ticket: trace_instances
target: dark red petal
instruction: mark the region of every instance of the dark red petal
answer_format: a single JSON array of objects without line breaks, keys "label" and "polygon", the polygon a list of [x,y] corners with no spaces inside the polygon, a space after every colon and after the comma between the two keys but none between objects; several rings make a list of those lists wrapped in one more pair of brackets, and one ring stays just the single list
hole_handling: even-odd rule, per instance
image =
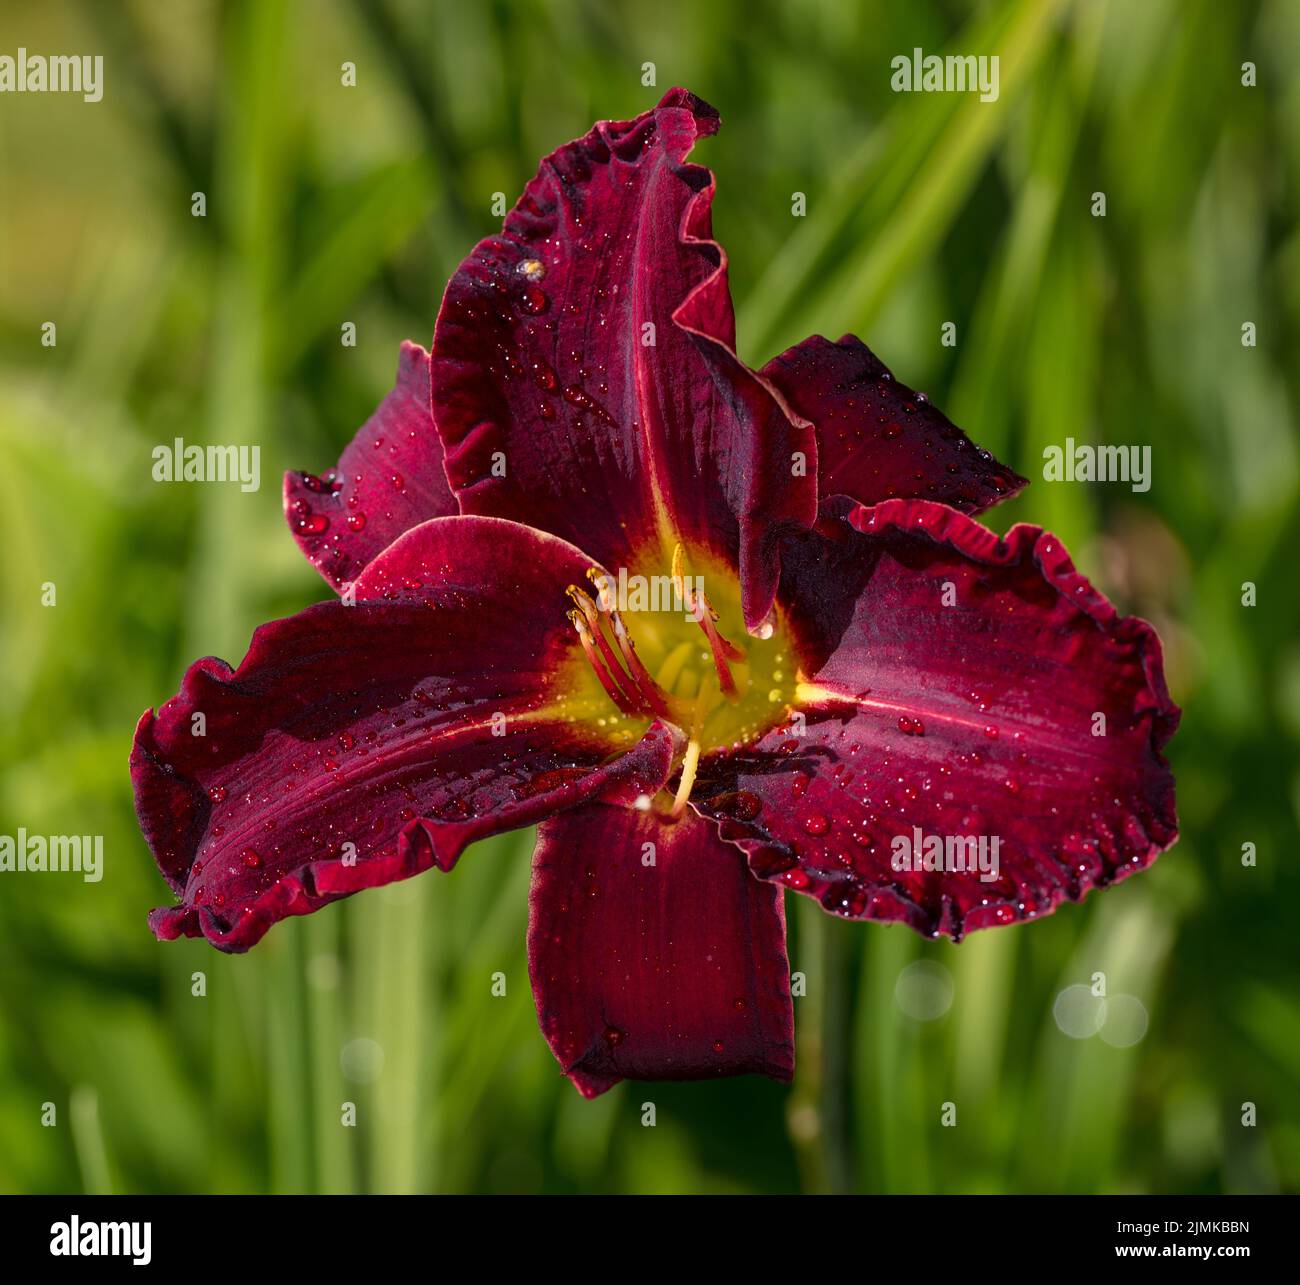
[{"label": "dark red petal", "polygon": [[898,381],[862,341],[850,334],[834,343],[816,334],[770,361],[762,371],[797,413],[813,422],[817,430],[819,466],[818,489],[821,497],[843,494],[867,505],[894,498],[920,498],[945,503],[964,512],[977,513],[1019,492],[1027,482],[976,445],[926,398]]},{"label": "dark red petal", "polygon": [[675,826],[633,809],[594,805],[573,810],[541,824],[534,862],[528,941],[530,974],[542,1030],[566,1074],[586,1097],[595,1097],[622,1079],[696,1079],[758,1072],[785,1083],[793,1073],[793,1021],[782,890],[749,875],[742,852],[718,839],[716,825],[688,811]]},{"label": "dark red petal", "polygon": [[[1017,525],[1004,540],[951,508],[919,501],[890,501],[870,509],[852,507],[841,541],[810,534],[789,548],[781,591],[801,641],[806,737],[793,725],[771,732],[743,754],[703,764],[694,797],[709,814],[725,819],[721,834],[747,848],[755,871],[819,898],[826,908],[853,917],[903,920],[922,932],[950,935],[1038,915],[1147,865],[1177,838],[1173,777],[1161,752],[1180,717],[1165,688],[1159,639],[1147,623],[1118,613],[1074,568],[1057,538],[1033,526]],[[913,826],[928,836],[1000,839],[999,880],[984,881],[974,874],[895,870],[890,863],[898,836],[913,838]],[[1105,736],[1094,735],[1096,713],[1105,715]]]},{"label": "dark red petal", "polygon": [[139,721],[131,761],[138,817],[160,868],[183,902],[150,917],[159,938],[202,934],[226,951],[247,950],[279,918],[309,912],[343,895],[438,866],[448,870],[468,842],[594,798],[632,799],[660,788],[669,773],[675,745],[670,729],[629,722],[620,733],[585,722],[568,666],[580,650],[566,617],[564,588],[591,564],[582,553],[554,537],[493,518],[443,518],[413,529],[372,562],[357,582],[358,605],[329,602],[259,628],[238,671],[211,657],[192,665],[177,696]]},{"label": "dark red petal", "polygon": [[420,345],[405,341],[401,346],[395,385],[342,453],[337,467],[321,476],[291,471],[284,477],[283,498],[285,515],[299,548],[333,588],[342,591],[374,557],[407,530],[429,519],[457,514],[458,508],[445,476],[442,445],[434,429],[430,408],[430,355]]},{"label": "dark red petal", "polygon": [[433,345],[434,418],[447,450],[447,469],[462,510],[519,519],[579,543],[608,567],[642,569],[648,559],[667,559],[677,537],[705,544],[740,568],[747,622],[756,627],[771,605],[779,571],[778,544],[785,531],[808,526],[815,518],[816,437],[737,356],[725,254],[711,236],[712,174],[684,160],[697,138],[718,129],[717,112],[684,90],[672,90],[657,108],[630,122],[605,122],[545,159],[499,235],[482,240],[452,279],[441,307]]}]

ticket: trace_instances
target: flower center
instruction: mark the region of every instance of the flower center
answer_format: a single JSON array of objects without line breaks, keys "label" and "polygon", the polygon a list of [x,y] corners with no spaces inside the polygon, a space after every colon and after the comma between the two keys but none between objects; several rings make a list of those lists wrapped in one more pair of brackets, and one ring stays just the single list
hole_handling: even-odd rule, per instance
[{"label": "flower center", "polygon": [[623,715],[636,718],[663,718],[682,728],[689,738],[672,813],[679,816],[689,796],[700,756],[713,750],[740,747],[786,718],[796,688],[795,662],[779,612],[752,637],[744,629],[738,580],[728,569],[705,554],[689,557],[681,544],[676,545],[668,574],[645,576],[621,571],[615,576],[590,568],[588,586],[569,585],[567,592],[575,607],[568,613],[591,668],[608,697]]}]

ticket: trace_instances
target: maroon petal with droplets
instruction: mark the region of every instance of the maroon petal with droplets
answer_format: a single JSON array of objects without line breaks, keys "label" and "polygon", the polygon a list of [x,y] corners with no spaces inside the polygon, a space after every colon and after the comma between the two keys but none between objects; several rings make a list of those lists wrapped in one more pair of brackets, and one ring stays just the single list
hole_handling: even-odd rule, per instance
[{"label": "maroon petal with droplets", "polygon": [[[803,736],[796,719],[736,755],[705,762],[693,797],[706,813],[723,820],[721,833],[747,850],[755,872],[817,897],[827,909],[852,917],[902,920],[922,932],[952,935],[1042,914],[1145,866],[1177,838],[1173,777],[1161,752],[1180,717],[1165,688],[1159,639],[1148,623],[1118,613],[1073,567],[1058,539],[1034,526],[1018,525],[1003,539],[950,508],[921,501],[891,501],[867,509],[833,500],[819,529],[787,549],[781,595],[801,642]],[[947,869],[924,868],[933,835],[943,844]],[[972,869],[982,836],[987,877]],[[905,868],[913,852],[920,852],[922,869]]]},{"label": "maroon petal with droplets", "polygon": [[191,666],[176,697],[140,720],[130,761],[140,823],[161,870],[183,902],[152,913],[151,924],[159,938],[203,935],[225,951],[246,951],[281,917],[307,913],[346,894],[438,867],[449,869],[468,842],[536,821],[563,808],[602,797],[628,802],[659,789],[669,774],[677,737],[670,728],[628,722],[602,728],[587,717],[586,664],[565,614],[565,588],[592,564],[580,551],[554,537],[494,518],[443,518],[415,527],[370,564],[357,581],[358,604],[331,602],[259,628],[238,670],[210,657]]},{"label": "maroon petal with droplets", "polygon": [[584,137],[547,156],[499,234],[481,242],[453,277],[442,304],[433,342],[433,411],[447,451],[447,472],[463,510],[521,520],[579,543],[604,565],[661,574],[677,538],[706,545],[740,568],[747,622],[754,628],[768,612],[777,585],[780,537],[815,520],[816,440],[810,425],[790,415],[764,379],[738,361],[724,251],[711,237],[712,174],[684,160],[698,137],[717,131],[717,112],[684,90],[671,90],[657,108],[629,122],[600,122]]},{"label": "maroon petal with droplets", "polygon": [[900,383],[866,345],[850,333],[834,343],[816,334],[770,361],[762,371],[798,414],[813,422],[817,431],[819,468],[818,487],[821,498],[841,494],[867,505],[893,498],[918,498],[941,502],[968,513],[977,513],[1019,492],[1027,481],[998,462],[989,452],[977,446],[923,395]]},{"label": "maroon petal with droplets", "polygon": [[405,341],[401,346],[395,385],[342,453],[338,465],[321,476],[300,472],[286,473],[283,486],[284,513],[295,539],[307,558],[333,588],[342,592],[373,558],[407,530],[427,520],[457,514],[458,507],[446,479],[441,442],[434,428],[430,408],[430,355],[420,345]]},{"label": "maroon petal with droplets", "polygon": [[675,826],[633,809],[592,804],[543,822],[534,858],[528,941],[530,975],[542,1030],[566,1074],[586,1097],[595,1097],[622,1079],[693,1079],[757,1072],[787,1082],[793,1073],[793,1020],[782,889],[751,877],[742,852],[718,838],[716,825],[688,811]]}]

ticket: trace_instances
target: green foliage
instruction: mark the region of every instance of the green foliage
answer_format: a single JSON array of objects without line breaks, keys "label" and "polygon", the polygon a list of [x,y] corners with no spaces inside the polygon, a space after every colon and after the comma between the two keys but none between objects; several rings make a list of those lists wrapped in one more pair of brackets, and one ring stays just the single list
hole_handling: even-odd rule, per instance
[{"label": "green foliage", "polygon": [[[1300,972],[1295,931],[1300,669],[1292,538],[1300,534],[1295,422],[1300,334],[1298,8],[1286,0],[1095,1],[669,0],[638,6],[581,0],[79,3],[6,5],[3,47],[105,53],[105,100],[7,95],[0,105],[0,674],[0,831],[103,833],[105,880],[7,878],[0,894],[0,1191],[231,1191],[1267,1191],[1300,1187]],[[241,656],[254,626],[326,595],[285,534],[275,484],[283,467],[325,468],[390,383],[399,339],[428,341],[442,285],[477,238],[494,230],[491,193],[517,194],[541,155],[601,118],[634,115],[679,82],[715,103],[726,128],[698,154],[719,173],[715,227],[730,252],[743,355],[756,364],[808,333],[852,330],[1021,473],[1041,478],[1042,447],[1065,439],[1153,443],[1153,489],[1031,487],[991,520],[1051,525],[1103,590],[1159,627],[1184,724],[1173,744],[1184,838],[1151,872],[1036,924],[945,945],[792,907],[792,966],[807,973],[796,1084],[625,1085],[588,1104],[562,1079],[536,1027],[523,957],[530,835],[486,842],[458,866],[279,926],[251,956],[225,958],[201,943],[155,944],[143,916],[168,896],[134,824],[126,760],[135,719],[171,694],[195,655]],[[174,438],[262,444],[262,491],[152,484],[149,451]],[[1144,1004],[1151,1025],[1132,1048],[1065,1037],[1052,1018],[1057,994],[1097,974]],[[889,58],[914,48],[1002,55],[1001,98],[890,92]],[[955,1000],[936,1021],[907,1017],[895,993],[901,969],[923,958],[949,970]],[[658,1104],[657,1128],[640,1127],[645,1099]],[[1242,582],[1258,584],[1259,606],[1241,606]]]}]

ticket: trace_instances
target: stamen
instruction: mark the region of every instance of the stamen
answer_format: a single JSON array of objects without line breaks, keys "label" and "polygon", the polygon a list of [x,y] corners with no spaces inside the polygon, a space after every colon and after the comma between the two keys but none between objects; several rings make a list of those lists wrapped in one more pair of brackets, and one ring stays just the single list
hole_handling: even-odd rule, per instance
[{"label": "stamen", "polygon": [[680,542],[675,545],[672,557],[671,572],[674,589],[708,638],[718,676],[721,691],[731,699],[736,693],[736,685],[726,661],[741,662],[745,660],[745,653],[721,636],[716,627],[718,616],[704,594],[687,586],[684,573],[684,548]]},{"label": "stamen", "polygon": [[743,653],[739,653],[721,637],[716,628],[706,600],[700,595],[704,609],[700,614],[700,623],[709,641],[721,691],[730,698],[736,694],[736,684],[726,660],[743,659]]},{"label": "stamen", "polygon": [[[603,684],[607,678],[617,685],[631,712],[650,713],[663,717],[671,715],[668,696],[658,685],[638,657],[626,628],[616,608],[602,606],[614,633],[623,661],[621,665],[602,629],[600,612],[591,597],[576,585],[566,587],[566,593],[579,609],[585,630],[580,629],[579,634]],[[595,584],[601,573],[595,568],[589,568],[588,575]],[[595,664],[598,659],[604,661],[600,667]]]},{"label": "stamen", "polygon": [[621,666],[618,660],[604,635],[596,605],[588,594],[576,585],[569,585],[566,589],[566,593],[582,613],[605,662],[610,669],[621,674]]},{"label": "stamen", "polygon": [[621,712],[628,715],[640,713],[640,708],[631,702],[620,684],[611,673],[595,646],[591,632],[581,614],[576,611],[569,611],[567,615],[578,634],[585,653],[599,681]]},{"label": "stamen", "polygon": [[610,609],[609,615],[615,637],[636,690],[655,713],[661,716],[668,716],[670,712],[667,694],[663,692],[637,655],[634,646],[620,615],[616,609]]},{"label": "stamen", "polygon": [[671,570],[671,575],[675,590],[680,598],[685,602],[687,597],[684,579],[684,548],[680,542],[675,545],[672,557]]}]

